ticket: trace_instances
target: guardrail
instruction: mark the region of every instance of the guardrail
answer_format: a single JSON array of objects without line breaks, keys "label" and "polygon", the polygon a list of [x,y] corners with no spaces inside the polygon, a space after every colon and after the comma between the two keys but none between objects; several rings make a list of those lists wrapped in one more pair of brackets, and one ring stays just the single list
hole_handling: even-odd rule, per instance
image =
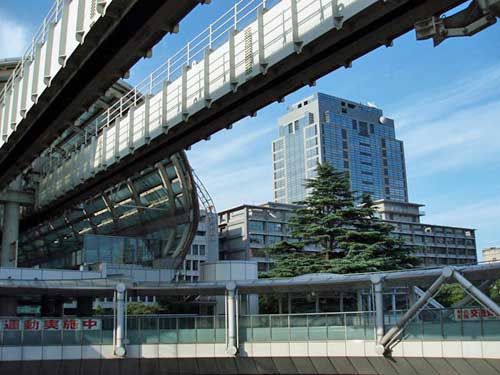
[{"label": "guardrail", "polygon": [[[239,317],[239,342],[291,342],[318,341],[375,340],[374,311],[364,312],[343,312],[296,314],[244,315]],[[61,318],[1,318],[2,326],[0,330],[0,346],[64,346],[87,345],[113,345],[113,316],[101,316],[86,318],[65,317]],[[406,326],[401,338],[406,341],[475,341],[500,341],[500,319],[487,310],[479,308],[465,308],[463,309],[432,309],[422,311]],[[225,343],[226,337],[225,316],[170,316],[153,315],[149,316],[127,316],[127,337],[129,345],[157,344],[200,343]],[[390,311],[384,316],[386,328],[391,327],[405,311]]]}]

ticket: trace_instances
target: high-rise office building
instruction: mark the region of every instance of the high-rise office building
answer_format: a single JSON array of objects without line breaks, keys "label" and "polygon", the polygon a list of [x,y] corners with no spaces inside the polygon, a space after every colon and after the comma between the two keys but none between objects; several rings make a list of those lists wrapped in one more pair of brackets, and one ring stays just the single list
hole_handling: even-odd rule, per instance
[{"label": "high-rise office building", "polygon": [[304,183],[305,179],[314,177],[317,163],[328,162],[336,168],[349,173],[352,190],[360,194],[369,194],[375,199],[385,199],[394,201],[407,202],[408,197],[403,142],[396,139],[394,121],[384,116],[381,109],[320,93],[317,93],[289,107],[289,112],[279,119],[279,137],[273,143],[273,181],[274,201],[280,203],[292,203],[302,200],[306,194]]}]

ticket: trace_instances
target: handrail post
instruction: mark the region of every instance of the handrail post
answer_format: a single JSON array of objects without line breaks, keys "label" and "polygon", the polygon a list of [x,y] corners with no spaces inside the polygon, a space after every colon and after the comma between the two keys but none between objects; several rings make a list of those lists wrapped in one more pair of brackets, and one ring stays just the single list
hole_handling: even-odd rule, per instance
[{"label": "handrail post", "polygon": [[126,301],[126,287],[124,283],[120,283],[116,285],[115,296],[116,294],[116,315],[115,336],[116,338],[114,354],[119,357],[123,357],[126,355],[125,340],[125,327],[126,323],[125,319]]},{"label": "handrail post", "polygon": [[372,275],[371,280],[373,286],[375,297],[375,317],[376,337],[376,341],[377,345],[380,343],[384,335],[384,314],[383,291],[383,276],[377,275]]},{"label": "handrail post", "polygon": [[227,343],[226,352],[231,355],[235,356],[238,350],[236,343],[236,339],[237,325],[238,323],[236,313],[236,283],[232,282],[228,282],[226,285],[226,292],[227,318],[228,323],[227,330]]}]

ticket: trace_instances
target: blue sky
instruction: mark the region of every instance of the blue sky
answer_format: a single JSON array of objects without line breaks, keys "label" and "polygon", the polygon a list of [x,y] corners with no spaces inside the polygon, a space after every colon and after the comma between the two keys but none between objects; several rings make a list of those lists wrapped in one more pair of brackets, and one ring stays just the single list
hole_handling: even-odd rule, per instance
[{"label": "blue sky", "polygon": [[[417,42],[413,31],[397,40],[392,48],[381,48],[354,62],[352,68],[336,71],[318,81],[315,88],[304,88],[286,97],[285,103],[271,105],[259,112],[257,117],[245,119],[235,124],[232,130],[225,130],[213,136],[210,141],[197,143],[188,154],[193,166],[214,198],[218,211],[244,203],[258,204],[272,199],[271,162],[271,142],[277,135],[276,118],[285,113],[288,105],[315,91],[319,91],[361,102],[371,102],[382,108],[387,116],[395,119],[398,138],[405,142],[410,201],[426,204],[424,222],[477,228],[478,249],[500,244],[500,23],[473,37],[449,40],[434,49],[431,41]],[[51,5],[51,0],[1,0],[0,5],[0,58],[20,55]],[[233,0],[214,0],[211,5],[198,6],[182,23],[180,34],[166,37],[155,47],[153,59],[141,61],[132,71],[131,83],[139,81],[214,19],[233,4]]]}]

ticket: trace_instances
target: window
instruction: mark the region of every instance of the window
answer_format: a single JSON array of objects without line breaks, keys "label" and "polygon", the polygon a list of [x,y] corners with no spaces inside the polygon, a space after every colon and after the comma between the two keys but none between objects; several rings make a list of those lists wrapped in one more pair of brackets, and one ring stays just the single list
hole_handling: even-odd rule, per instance
[{"label": "window", "polygon": [[250,234],[249,239],[250,239],[250,243],[253,244],[264,245],[264,236],[262,235]]},{"label": "window", "polygon": [[330,110],[329,112],[328,110],[324,112],[324,122],[329,123],[331,122],[330,117]]},{"label": "window", "polygon": [[293,125],[294,124],[290,123],[286,126],[288,126],[288,133],[291,134],[293,133]]},{"label": "window", "polygon": [[199,245],[199,255],[201,256],[205,256],[206,254],[206,252],[205,245]]},{"label": "window", "polygon": [[193,246],[192,244],[192,254],[194,255],[198,255],[198,245],[194,244]]},{"label": "window", "polygon": [[250,220],[249,223],[249,230],[252,231],[264,231],[264,222],[260,221],[256,221]]},{"label": "window", "polygon": [[370,133],[373,134],[374,134],[374,125],[372,124],[370,124]]},{"label": "window", "polygon": [[310,124],[314,123],[314,115],[313,113],[309,113],[308,115],[309,123]]},{"label": "window", "polygon": [[347,131],[346,129],[342,129],[341,131],[342,135],[342,138],[347,138]]},{"label": "window", "polygon": [[199,236],[205,236],[206,234],[206,232],[204,231],[197,231],[196,235]]},{"label": "window", "polygon": [[360,152],[360,155],[367,156],[367,157],[371,157],[372,156],[371,153],[364,152]]},{"label": "window", "polygon": [[355,130],[357,130],[358,126],[357,127],[357,122],[356,120],[352,120],[352,128]]},{"label": "window", "polygon": [[368,129],[368,124],[365,122],[361,122],[360,120],[359,125],[359,135],[364,136],[369,136]]},{"label": "window", "polygon": [[268,222],[267,225],[268,232],[282,232],[284,227],[283,224],[280,223]]},{"label": "window", "polygon": [[278,236],[267,236],[266,240],[266,244],[271,245],[275,244],[281,241],[282,239],[282,237]]},{"label": "window", "polygon": [[344,161],[344,168],[349,169],[349,162],[348,161]]}]

